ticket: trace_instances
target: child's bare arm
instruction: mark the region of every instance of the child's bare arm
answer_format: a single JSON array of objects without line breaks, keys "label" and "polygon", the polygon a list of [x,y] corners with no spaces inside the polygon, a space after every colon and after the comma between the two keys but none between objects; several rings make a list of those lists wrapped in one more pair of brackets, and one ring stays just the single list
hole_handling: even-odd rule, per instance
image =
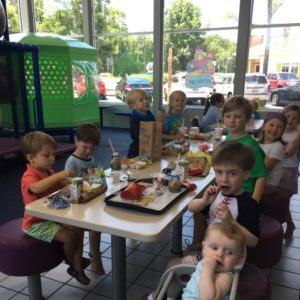
[{"label": "child's bare arm", "polygon": [[280,160],[277,159],[272,157],[266,157],[264,161],[265,163],[265,165],[268,171],[270,172],[276,165]]},{"label": "child's bare arm", "polygon": [[295,138],[291,143],[287,145],[285,152],[285,157],[288,158],[292,156],[298,151],[300,143],[300,130],[298,130],[298,132]]},{"label": "child's bare arm", "polygon": [[74,176],[74,172],[71,170],[68,169],[61,171],[47,177],[39,181],[34,183],[29,186],[29,189],[31,192],[36,194],[41,193],[48,189],[55,184],[60,181],[64,181],[65,180],[69,177],[73,177]]},{"label": "child's bare arm", "polygon": [[219,188],[216,186],[210,185],[206,190],[202,198],[196,198],[191,201],[188,206],[188,210],[195,213],[200,211],[210,204],[214,201],[219,191]]},{"label": "child's bare arm", "polygon": [[172,135],[162,134],[162,139],[166,141],[179,140],[183,139],[184,137],[184,135],[180,133],[176,133],[178,134]]},{"label": "child's bare arm", "polygon": [[202,259],[202,264],[203,270],[199,280],[199,289],[198,291],[199,295],[199,299],[203,300],[216,299],[223,299],[225,295],[229,292],[232,283],[232,279],[230,275],[226,273],[221,273],[215,274],[215,270],[217,265],[217,259],[210,257]]},{"label": "child's bare arm", "polygon": [[255,200],[259,203],[262,197],[264,191],[266,179],[266,177],[259,177],[256,181],[253,193],[252,194],[252,198]]}]

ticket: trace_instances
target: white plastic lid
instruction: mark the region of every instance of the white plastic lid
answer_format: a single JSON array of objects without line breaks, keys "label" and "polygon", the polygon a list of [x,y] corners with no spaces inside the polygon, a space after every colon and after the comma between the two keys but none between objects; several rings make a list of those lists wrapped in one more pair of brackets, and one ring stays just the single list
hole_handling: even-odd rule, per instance
[{"label": "white plastic lid", "polygon": [[117,152],[113,152],[112,156],[119,156],[119,153]]}]

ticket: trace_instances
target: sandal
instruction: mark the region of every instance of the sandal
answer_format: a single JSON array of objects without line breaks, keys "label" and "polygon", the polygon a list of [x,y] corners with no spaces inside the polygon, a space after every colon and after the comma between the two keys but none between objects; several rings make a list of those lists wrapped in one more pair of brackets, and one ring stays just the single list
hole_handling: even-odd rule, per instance
[{"label": "sandal", "polygon": [[[86,258],[87,257],[82,257],[82,265],[83,269],[85,269],[89,266],[91,262],[90,259]],[[71,266],[71,262],[66,259],[65,258],[65,263]]]},{"label": "sandal", "polygon": [[75,267],[71,266],[67,269],[68,274],[75,278],[77,281],[83,285],[88,285],[90,283],[90,279],[86,276],[83,270],[78,271],[73,268]]}]

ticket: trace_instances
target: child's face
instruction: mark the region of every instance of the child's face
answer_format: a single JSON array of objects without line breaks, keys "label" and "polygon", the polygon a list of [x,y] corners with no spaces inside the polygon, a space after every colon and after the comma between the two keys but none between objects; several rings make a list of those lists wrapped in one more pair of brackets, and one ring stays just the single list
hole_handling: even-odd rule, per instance
[{"label": "child's face", "polygon": [[244,133],[247,124],[250,120],[246,118],[246,117],[242,109],[238,109],[234,110],[224,113],[224,124],[228,129],[230,134],[234,133],[235,134]]},{"label": "child's face", "polygon": [[203,248],[203,257],[211,257],[217,260],[218,264],[215,272],[225,272],[232,271],[234,267],[238,262],[242,255],[242,251],[240,243],[238,241],[230,239],[219,231],[217,230],[211,230],[205,240],[202,244]]},{"label": "child's face", "polygon": [[132,106],[133,109],[142,113],[146,114],[149,109],[149,103],[148,99],[142,96],[143,95],[138,95],[136,100],[134,102]]},{"label": "child's face", "polygon": [[28,160],[30,165],[42,171],[51,170],[55,162],[55,158],[56,152],[52,147],[47,146],[43,146],[41,150],[41,151],[34,155],[30,154],[26,154],[28,155],[26,156]]},{"label": "child's face", "polygon": [[285,115],[287,119],[287,126],[286,124],[285,132],[289,132],[296,128],[299,123],[299,115],[298,111],[289,111],[285,113]]},{"label": "child's face", "polygon": [[75,139],[75,143],[77,147],[75,151],[75,155],[76,155],[81,158],[86,159],[88,159],[95,153],[96,147],[94,144],[90,143],[88,143]]},{"label": "child's face", "polygon": [[245,171],[240,167],[233,165],[228,164],[224,165],[214,165],[215,176],[216,182],[218,187],[220,187],[222,193],[226,195],[239,195],[244,191],[243,186],[243,181],[249,178],[250,174],[250,171]]},{"label": "child's face", "polygon": [[282,136],[284,129],[284,124],[281,120],[277,119],[274,118],[266,122],[263,126],[264,138],[264,142],[267,143],[271,143],[277,140]]},{"label": "child's face", "polygon": [[170,100],[170,104],[171,112],[174,113],[180,113],[184,110],[185,106],[185,102],[186,102],[183,96],[180,94],[175,93]]}]

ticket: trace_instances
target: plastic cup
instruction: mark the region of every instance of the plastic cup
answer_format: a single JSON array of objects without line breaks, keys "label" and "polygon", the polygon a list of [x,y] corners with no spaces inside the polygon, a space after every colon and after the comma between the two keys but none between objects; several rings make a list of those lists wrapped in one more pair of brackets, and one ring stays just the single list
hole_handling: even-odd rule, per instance
[{"label": "plastic cup", "polygon": [[179,133],[185,135],[187,134],[188,128],[186,127],[179,127],[178,130]]},{"label": "plastic cup", "polygon": [[116,172],[113,172],[111,173],[112,179],[113,184],[119,184],[120,182],[120,173]]},{"label": "plastic cup", "polygon": [[215,137],[220,138],[222,137],[223,129],[222,127],[218,127],[216,128],[215,129]]}]

